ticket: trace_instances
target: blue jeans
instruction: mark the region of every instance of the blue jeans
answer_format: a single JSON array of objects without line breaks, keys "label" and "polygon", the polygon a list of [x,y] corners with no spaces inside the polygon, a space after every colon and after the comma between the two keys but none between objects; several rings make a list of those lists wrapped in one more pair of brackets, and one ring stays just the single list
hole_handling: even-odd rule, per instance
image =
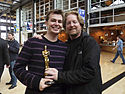
[{"label": "blue jeans", "polygon": [[16,85],[17,81],[17,79],[15,75],[13,70],[16,60],[10,62],[10,66],[9,71],[11,79],[10,83],[12,83],[12,85]]},{"label": "blue jeans", "polygon": [[125,61],[122,51],[117,51],[117,52],[114,59],[113,60],[114,63],[115,61],[120,54],[120,56],[121,58],[124,64],[125,64]]}]

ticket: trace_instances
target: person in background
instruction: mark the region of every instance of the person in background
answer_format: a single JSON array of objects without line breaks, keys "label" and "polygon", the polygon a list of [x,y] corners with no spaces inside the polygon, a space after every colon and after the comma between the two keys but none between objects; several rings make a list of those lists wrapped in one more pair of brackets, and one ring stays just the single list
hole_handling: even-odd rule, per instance
[{"label": "person in background", "polygon": [[[50,56],[48,53],[49,63],[49,67],[52,67],[57,69],[61,72],[62,71],[65,58],[66,51],[67,49],[67,45],[59,40],[58,39],[58,35],[63,25],[63,14],[62,10],[51,10],[46,16],[46,21],[45,23],[48,29],[46,34],[42,36],[42,39],[34,38],[30,38],[24,45],[19,55],[14,68],[15,75],[16,75],[20,82],[27,86],[25,93],[26,94],[63,94],[63,88],[61,84],[56,83],[51,86],[50,85],[46,85],[45,82],[49,81],[53,81],[50,79],[45,79],[44,76],[45,68],[45,64],[44,57],[42,53],[45,49],[44,50],[45,45],[47,47],[47,51],[50,51]],[[25,68],[28,67],[28,69]]]},{"label": "person in background", "polygon": [[[9,62],[10,62],[8,49],[7,44],[7,42],[1,38],[0,39],[0,80],[1,82],[1,77],[4,69],[4,65],[8,66],[7,67],[8,69],[10,65]],[[0,94],[1,94],[1,93],[0,92]]]},{"label": "person in background", "polygon": [[68,41],[68,49],[64,66],[63,72],[61,72],[54,68],[48,68],[45,73],[49,74],[49,76],[46,76],[46,78],[55,80],[59,83],[61,83],[65,84],[65,93],[63,94],[100,94],[102,93],[101,88],[102,90],[102,83],[100,66],[99,61],[100,63],[100,48],[96,41],[85,32],[83,30],[84,23],[83,19],[79,16],[78,12],[74,11],[71,11],[65,14],[65,16],[64,28],[65,28],[68,34],[70,39]]},{"label": "person in background", "polygon": [[67,42],[68,38],[68,36],[65,30],[63,29],[61,29],[60,33],[58,35],[58,39],[64,42]]},{"label": "person in background", "polygon": [[7,89],[12,89],[16,87],[17,85],[17,79],[13,71],[14,66],[18,55],[19,49],[19,43],[15,40],[14,35],[12,32],[9,32],[8,35],[8,45],[10,60],[10,64],[9,71],[11,79],[8,83],[5,84],[8,85],[12,85]]},{"label": "person in background", "polygon": [[120,55],[121,58],[123,63],[120,63],[124,65],[125,65],[125,60],[123,54],[123,42],[120,37],[121,36],[117,36],[117,40],[116,45],[113,49],[114,51],[117,47],[117,51],[115,56],[113,60],[111,60],[111,61],[113,64],[119,55]]}]

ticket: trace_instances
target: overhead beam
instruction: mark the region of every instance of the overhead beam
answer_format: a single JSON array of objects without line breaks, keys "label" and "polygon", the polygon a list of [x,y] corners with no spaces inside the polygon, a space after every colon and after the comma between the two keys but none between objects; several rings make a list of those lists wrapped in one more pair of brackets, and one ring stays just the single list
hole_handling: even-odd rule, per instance
[{"label": "overhead beam", "polygon": [[9,25],[13,26],[13,23],[9,24],[11,23],[0,22],[0,26],[11,26]]},{"label": "overhead beam", "polygon": [[29,3],[30,2],[32,1],[30,0],[22,0],[21,2],[17,3],[12,6],[12,10],[14,10],[18,9],[18,8],[23,6]]},{"label": "overhead beam", "polygon": [[0,0],[0,4],[6,5],[10,5],[11,7],[12,4],[4,2],[1,2]]}]

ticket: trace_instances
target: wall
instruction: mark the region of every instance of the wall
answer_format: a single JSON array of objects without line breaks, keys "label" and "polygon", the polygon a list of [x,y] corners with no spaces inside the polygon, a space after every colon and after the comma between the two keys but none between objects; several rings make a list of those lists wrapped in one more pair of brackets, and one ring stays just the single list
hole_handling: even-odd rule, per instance
[{"label": "wall", "polygon": [[125,29],[124,27],[123,34],[121,36],[123,39],[125,43]]},{"label": "wall", "polygon": [[[101,39],[102,38],[104,40],[111,41],[116,40],[116,36],[119,34],[120,34],[121,31],[118,30],[109,30],[107,29],[103,30],[103,29],[99,27],[97,28],[90,28],[90,35],[95,38],[95,39],[100,45]],[[121,36],[125,42],[125,28],[123,31],[122,29],[123,33],[122,35],[121,33]],[[113,35],[110,34],[113,33]],[[107,33],[108,36],[106,36]],[[108,27],[107,26],[107,28],[108,28]]]}]

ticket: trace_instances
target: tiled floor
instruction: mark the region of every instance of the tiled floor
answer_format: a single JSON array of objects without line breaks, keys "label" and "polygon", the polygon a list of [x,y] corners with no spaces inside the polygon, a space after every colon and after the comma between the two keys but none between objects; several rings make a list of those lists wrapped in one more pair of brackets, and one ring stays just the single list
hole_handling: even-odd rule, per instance
[{"label": "tiled floor", "polygon": [[[124,65],[119,64],[123,62],[121,60],[119,57],[116,61],[115,64],[111,63],[110,60],[111,59],[113,58],[115,54],[110,53],[106,52],[101,52],[101,61],[100,59],[102,73],[103,85],[104,83],[103,87],[104,86],[103,94],[125,94],[125,65]],[[10,77],[9,76],[8,70],[9,69],[5,68],[4,73],[2,77],[2,80],[0,84],[0,92],[2,92],[2,94],[24,94],[25,88],[24,84],[23,86],[18,80],[18,84],[17,87],[13,88],[15,89],[9,90],[8,87],[10,86],[6,86],[5,83],[9,81]],[[125,55],[124,56],[125,58]]]}]

